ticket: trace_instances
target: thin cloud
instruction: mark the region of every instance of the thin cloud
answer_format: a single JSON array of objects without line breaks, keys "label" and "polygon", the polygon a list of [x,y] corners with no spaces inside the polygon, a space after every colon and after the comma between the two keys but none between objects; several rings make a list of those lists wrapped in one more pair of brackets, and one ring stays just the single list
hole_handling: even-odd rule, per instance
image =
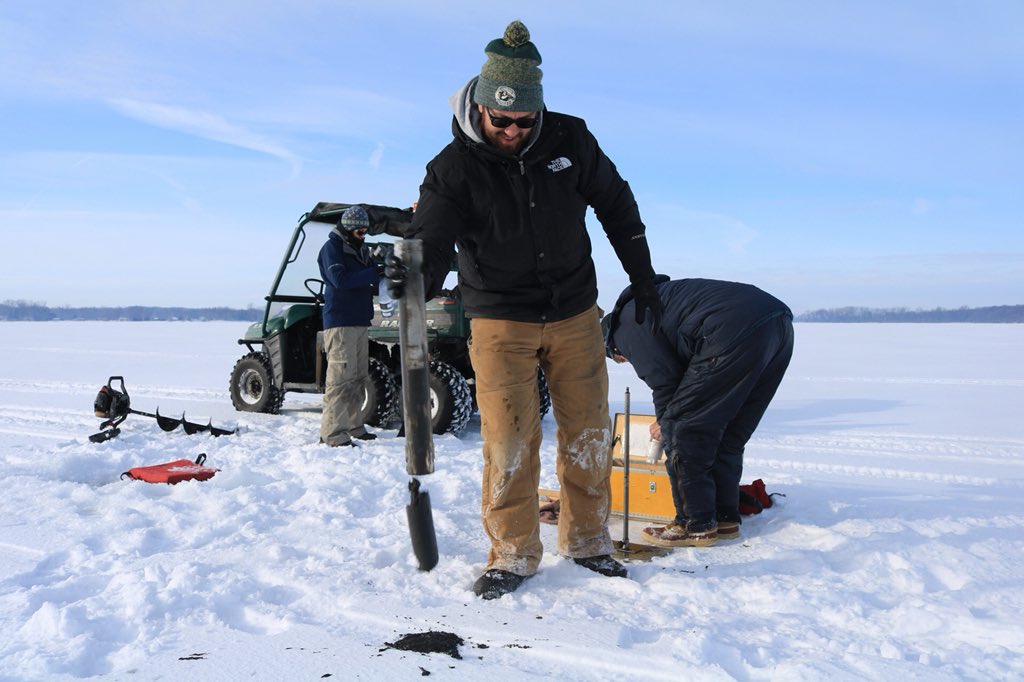
[{"label": "thin cloud", "polygon": [[649,207],[641,204],[642,213],[650,231],[655,233],[654,239],[658,238],[657,234],[663,230],[662,234],[668,235],[674,232],[677,225],[685,225],[690,229],[704,236],[705,240],[710,242],[712,238],[734,256],[742,256],[747,254],[749,245],[759,237],[759,231],[737,217],[725,214],[670,205],[653,204]]},{"label": "thin cloud", "polygon": [[372,169],[377,170],[379,169],[382,161],[385,147],[384,147],[383,143],[379,143],[375,149],[371,154],[369,160],[369,164]]},{"label": "thin cloud", "polygon": [[932,202],[927,199],[922,198],[918,198],[913,202],[912,211],[913,215],[924,215],[930,213],[932,209]]},{"label": "thin cloud", "polygon": [[114,99],[108,101],[109,105],[121,114],[148,124],[181,132],[245,149],[262,153],[281,159],[290,165],[292,178],[297,176],[302,165],[298,157],[286,148],[267,138],[228,121],[217,115],[202,111],[129,99]]}]

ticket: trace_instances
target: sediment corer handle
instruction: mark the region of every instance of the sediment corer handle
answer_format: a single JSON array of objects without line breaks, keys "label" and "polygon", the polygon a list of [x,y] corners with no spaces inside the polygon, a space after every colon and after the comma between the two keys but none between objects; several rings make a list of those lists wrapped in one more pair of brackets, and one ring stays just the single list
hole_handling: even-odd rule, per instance
[{"label": "sediment corer handle", "polygon": [[399,300],[399,335],[401,351],[401,365],[403,414],[406,442],[407,473],[412,476],[432,474],[434,470],[434,452],[430,403],[429,368],[430,359],[428,351],[425,296],[422,272],[422,242],[417,239],[407,239],[396,242],[395,251],[407,268],[404,296]]},{"label": "sediment corer handle", "polygon": [[[422,273],[422,244],[420,240],[410,239],[397,241],[394,251],[404,265],[404,290],[399,301],[399,336],[401,351],[401,367],[404,427],[406,442],[407,473],[412,477],[434,473],[434,453],[430,407],[429,368],[424,287]],[[438,562],[438,550],[429,496],[426,491],[420,491],[420,481],[413,477],[409,483],[410,501],[407,507],[407,516],[413,550],[421,570],[430,571]]]}]

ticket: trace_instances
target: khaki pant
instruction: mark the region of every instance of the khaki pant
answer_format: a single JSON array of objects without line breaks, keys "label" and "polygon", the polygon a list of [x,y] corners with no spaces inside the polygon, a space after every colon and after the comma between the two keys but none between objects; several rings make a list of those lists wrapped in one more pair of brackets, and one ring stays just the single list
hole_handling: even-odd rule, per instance
[{"label": "khaki pant", "polygon": [[538,504],[541,431],[536,371],[539,363],[546,375],[557,425],[556,470],[561,489],[557,552],[567,557],[582,558],[612,553],[613,549],[607,523],[610,506],[611,434],[608,406],[608,379],[603,340],[596,307],[570,319],[552,323],[531,323],[473,318],[470,355],[476,378],[476,395],[480,413],[483,445],[482,517],[484,529],[491,541],[487,569],[501,569],[521,575],[536,573],[543,551],[540,539]]},{"label": "khaki pant", "polygon": [[330,445],[344,445],[350,442],[353,436],[364,435],[366,431],[362,421],[362,407],[364,400],[365,385],[368,379],[368,329],[364,327],[333,327],[323,331],[324,346],[328,362],[320,434],[321,441]]}]

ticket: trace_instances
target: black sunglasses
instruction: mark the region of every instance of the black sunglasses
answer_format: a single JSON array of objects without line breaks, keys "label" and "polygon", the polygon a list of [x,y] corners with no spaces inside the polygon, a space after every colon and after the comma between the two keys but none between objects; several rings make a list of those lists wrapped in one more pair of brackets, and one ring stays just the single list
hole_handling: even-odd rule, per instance
[{"label": "black sunglasses", "polygon": [[487,113],[491,123],[495,128],[503,129],[515,124],[521,129],[530,129],[536,124],[539,118],[537,114],[527,117],[512,118],[507,116],[496,116],[487,109]]}]

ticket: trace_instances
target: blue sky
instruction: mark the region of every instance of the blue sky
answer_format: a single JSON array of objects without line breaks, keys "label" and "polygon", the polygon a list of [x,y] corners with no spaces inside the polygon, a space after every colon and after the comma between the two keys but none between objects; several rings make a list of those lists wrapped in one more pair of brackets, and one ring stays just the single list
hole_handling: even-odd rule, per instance
[{"label": "blue sky", "polygon": [[[0,275],[0,297],[63,305],[261,305],[296,220],[320,200],[408,206],[416,199],[425,164],[451,139],[447,96],[481,69],[484,45],[516,17],[526,23],[542,55],[546,105],[584,118],[635,192],[659,272],[751,282],[781,297],[796,311],[845,306],[926,308],[1024,304],[1024,2],[1013,1],[705,2],[376,2],[225,0],[120,1],[2,0],[0,11],[0,234],[5,265]],[[609,305],[627,281],[592,217],[603,305]]]}]

